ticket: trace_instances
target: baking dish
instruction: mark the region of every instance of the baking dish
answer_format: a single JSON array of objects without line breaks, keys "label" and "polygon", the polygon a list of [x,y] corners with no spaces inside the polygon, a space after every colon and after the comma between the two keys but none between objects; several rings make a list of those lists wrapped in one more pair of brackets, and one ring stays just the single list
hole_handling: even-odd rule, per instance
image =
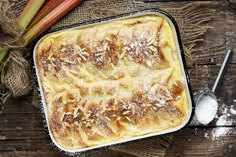
[{"label": "baking dish", "polygon": [[[33,53],[37,82],[38,82],[42,105],[44,115],[45,115],[46,122],[49,133],[50,136],[54,144],[61,150],[70,153],[78,153],[84,151],[102,147],[111,145],[121,143],[132,141],[139,139],[170,133],[179,130],[185,126],[189,121],[191,117],[193,108],[193,102],[191,90],[185,61],[183,49],[181,43],[179,31],[176,23],[172,17],[170,15],[163,11],[156,9],[147,9],[149,10],[144,10],[139,12],[135,12],[127,14],[96,20],[70,26],[64,28],[60,28],[49,32],[40,39],[36,44]],[[186,89],[187,97],[188,105],[187,103],[188,108],[188,112],[186,117],[183,123],[177,127],[157,132],[145,134],[140,136],[132,137],[127,139],[123,139],[118,141],[114,141],[104,144],[92,146],[76,149],[66,149],[64,148],[56,142],[52,133],[49,123],[47,105],[45,99],[45,93],[44,93],[39,73],[36,61],[36,50],[40,42],[47,37],[56,33],[62,32],[68,30],[79,28],[86,28],[97,25],[102,24],[103,24],[124,19],[129,19],[138,17],[149,16],[160,16],[166,19],[171,27],[173,34],[175,42],[175,45],[178,52],[178,57],[179,61],[181,64],[181,72],[184,82],[183,82]]]}]

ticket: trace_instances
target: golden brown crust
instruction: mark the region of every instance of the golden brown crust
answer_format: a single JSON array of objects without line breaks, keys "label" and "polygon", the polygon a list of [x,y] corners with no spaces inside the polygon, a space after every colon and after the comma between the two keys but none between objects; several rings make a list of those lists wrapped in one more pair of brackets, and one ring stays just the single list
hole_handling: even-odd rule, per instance
[{"label": "golden brown crust", "polygon": [[181,71],[174,39],[171,28],[168,23],[164,18],[156,16],[144,16],[142,17],[116,21],[85,28],[68,30],[50,35],[43,39],[39,44],[36,50],[36,59],[48,111],[49,125],[55,139],[61,146],[67,149],[75,149],[108,143],[112,141],[124,140],[128,138],[150,133],[161,131],[181,125],[184,121],[188,113],[186,91],[183,83]]}]

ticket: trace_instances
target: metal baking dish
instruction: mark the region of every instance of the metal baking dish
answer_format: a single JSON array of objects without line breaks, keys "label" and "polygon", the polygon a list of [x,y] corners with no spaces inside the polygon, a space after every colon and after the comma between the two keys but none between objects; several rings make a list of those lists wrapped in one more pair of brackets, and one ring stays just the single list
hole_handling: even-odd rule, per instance
[{"label": "metal baking dish", "polygon": [[[184,55],[184,53],[181,41],[180,36],[179,30],[177,24],[172,16],[171,16],[167,13],[161,10],[157,9],[148,9],[146,10],[120,15],[96,20],[77,24],[61,28],[48,32],[38,40],[34,48],[33,52],[33,56],[35,71],[35,75],[38,85],[39,94],[41,97],[41,104],[42,112],[45,118],[46,122],[47,129],[49,133],[49,135],[54,145],[56,145],[58,149],[66,153],[73,154],[79,153],[85,151],[103,147],[132,141],[149,137],[158,136],[165,134],[174,132],[179,130],[186,126],[192,117],[193,109],[194,109],[192,91],[190,85],[187,69],[185,60]],[[189,112],[186,119],[185,120],[180,126],[162,131],[156,133],[152,133],[136,137],[134,137],[120,141],[116,141],[106,144],[95,146],[88,147],[75,150],[68,150],[59,145],[55,140],[51,131],[49,124],[47,113],[47,109],[43,92],[43,90],[39,76],[39,74],[37,68],[35,51],[37,46],[43,38],[47,37],[47,36],[56,32],[64,31],[69,29],[78,28],[83,28],[87,27],[117,20],[130,18],[143,16],[145,15],[155,15],[164,17],[168,22],[172,28],[174,35],[175,40],[178,53],[179,60],[181,64],[182,72],[182,74],[188,97],[189,102],[188,104]]]}]

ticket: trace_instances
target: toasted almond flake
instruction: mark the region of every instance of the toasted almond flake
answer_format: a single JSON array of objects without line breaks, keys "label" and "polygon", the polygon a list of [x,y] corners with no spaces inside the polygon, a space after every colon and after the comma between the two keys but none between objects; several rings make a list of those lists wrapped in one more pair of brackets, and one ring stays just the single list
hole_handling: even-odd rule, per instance
[{"label": "toasted almond flake", "polygon": [[85,121],[86,119],[87,118],[82,118],[81,121]]},{"label": "toasted almond flake", "polygon": [[135,53],[138,57],[139,53],[139,48],[137,46],[136,49]]},{"label": "toasted almond flake", "polygon": [[161,106],[166,105],[166,101],[165,100],[161,100],[160,103]]},{"label": "toasted almond flake", "polygon": [[152,67],[152,62],[148,60],[147,59],[146,64],[150,67]]},{"label": "toasted almond flake", "polygon": [[147,46],[149,46],[153,44],[155,40],[154,38],[148,42]]},{"label": "toasted almond flake", "polygon": [[79,112],[78,112],[80,108],[78,105],[74,110],[73,115],[75,119],[79,114]]},{"label": "toasted almond flake", "polygon": [[56,66],[53,62],[54,61],[50,61],[50,62],[53,67],[57,67]]},{"label": "toasted almond flake", "polygon": [[66,122],[61,123],[64,125],[62,126],[69,127],[70,127],[70,124]]},{"label": "toasted almond flake", "polygon": [[94,119],[91,119],[91,124],[92,124],[96,121]]},{"label": "toasted almond flake", "polygon": [[150,57],[150,56],[147,51],[143,51],[146,56],[149,57]]},{"label": "toasted almond flake", "polygon": [[154,48],[156,47],[150,46],[148,46],[148,50],[149,49],[154,52],[156,52],[158,51]]},{"label": "toasted almond flake", "polygon": [[130,122],[131,122],[131,119],[129,117],[125,116],[126,119]]},{"label": "toasted almond flake", "polygon": [[174,99],[177,100],[181,98],[180,94],[179,96],[178,96]]},{"label": "toasted almond flake", "polygon": [[102,62],[103,58],[102,60],[102,57],[101,57],[97,58],[98,63],[99,62]]},{"label": "toasted almond flake", "polygon": [[47,59],[50,60],[53,54],[52,52],[48,57]]},{"label": "toasted almond flake", "polygon": [[111,119],[110,118],[106,116],[105,119],[108,119],[106,120],[111,121]]},{"label": "toasted almond flake", "polygon": [[82,48],[80,47],[79,46],[81,53],[84,52],[85,52],[85,48],[80,49]]},{"label": "toasted almond flake", "polygon": [[117,121],[120,121],[121,119],[120,115],[117,119]]},{"label": "toasted almond flake", "polygon": [[121,99],[120,102],[123,102],[121,103],[126,104],[126,102],[125,101]]},{"label": "toasted almond flake", "polygon": [[127,45],[128,41],[126,40],[125,39],[123,45]]},{"label": "toasted almond flake", "polygon": [[94,53],[95,57],[97,57],[102,55],[101,51],[100,53],[95,53],[95,55]]},{"label": "toasted almond flake", "polygon": [[96,51],[97,49],[97,52],[103,52],[103,48],[101,47],[97,47]]},{"label": "toasted almond flake", "polygon": [[147,107],[151,107],[153,105],[149,103],[150,104],[146,104]]},{"label": "toasted almond flake", "polygon": [[151,38],[148,38],[147,42],[149,43],[150,42],[153,40],[153,37],[149,37]]},{"label": "toasted almond flake", "polygon": [[116,117],[115,113],[114,115],[113,113],[112,117]]},{"label": "toasted almond flake", "polygon": [[125,56],[126,52],[127,51],[123,51],[119,57],[119,59],[121,59]]},{"label": "toasted almond flake", "polygon": [[51,71],[52,67],[52,65],[50,64],[48,64],[48,70]]},{"label": "toasted almond flake", "polygon": [[63,52],[67,51],[66,50],[66,48],[64,47],[60,50]]},{"label": "toasted almond flake", "polygon": [[76,59],[78,62],[79,64],[81,61],[81,59],[80,58],[76,58]]},{"label": "toasted almond flake", "polygon": [[75,121],[74,124],[80,128],[82,127],[82,124],[77,121]]},{"label": "toasted almond flake", "polygon": [[128,114],[132,111],[129,110],[125,111],[121,114],[126,115]]},{"label": "toasted almond flake", "polygon": [[69,70],[70,73],[74,74],[78,74],[78,72],[73,70]]},{"label": "toasted almond flake", "polygon": [[107,37],[105,37],[105,40],[111,41],[111,39]]},{"label": "toasted almond flake", "polygon": [[89,55],[90,54],[85,51],[82,51],[81,54],[88,57]]},{"label": "toasted almond flake", "polygon": [[73,62],[68,60],[64,60],[64,62],[71,64],[76,64]]},{"label": "toasted almond flake", "polygon": [[64,118],[64,117],[66,114],[66,112],[63,112],[63,113],[60,120],[61,120],[62,123]]},{"label": "toasted almond flake", "polygon": [[153,107],[153,108],[156,112],[157,108],[154,106]]},{"label": "toasted almond flake", "polygon": [[80,53],[77,54],[85,61],[88,60]]},{"label": "toasted almond flake", "polygon": [[53,57],[50,58],[52,59],[50,60],[55,61],[55,58]]},{"label": "toasted almond flake", "polygon": [[104,50],[107,50],[108,44],[108,42],[106,42],[103,47]]},{"label": "toasted almond flake", "polygon": [[86,127],[88,128],[92,126],[91,125],[90,123],[86,123]]},{"label": "toasted almond flake", "polygon": [[75,101],[75,99],[68,99],[67,102],[70,103],[74,103]]},{"label": "toasted almond flake", "polygon": [[114,70],[115,69],[115,65],[112,63],[111,62],[111,66]]},{"label": "toasted almond flake", "polygon": [[131,42],[130,47],[133,49],[134,48],[134,44],[132,43]]}]

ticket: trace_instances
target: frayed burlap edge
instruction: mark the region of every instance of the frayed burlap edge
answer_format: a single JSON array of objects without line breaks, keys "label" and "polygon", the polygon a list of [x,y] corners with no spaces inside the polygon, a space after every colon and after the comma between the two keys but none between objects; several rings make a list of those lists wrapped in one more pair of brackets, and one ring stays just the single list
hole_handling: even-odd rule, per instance
[{"label": "frayed burlap edge", "polygon": [[22,33],[23,35],[24,30],[18,23],[15,16],[16,12],[13,9],[14,4],[15,4],[14,0],[1,0],[0,5],[0,32],[1,30],[0,37],[0,47],[3,48],[5,47],[10,48],[15,48],[24,47],[25,45],[25,43],[21,39]]}]

